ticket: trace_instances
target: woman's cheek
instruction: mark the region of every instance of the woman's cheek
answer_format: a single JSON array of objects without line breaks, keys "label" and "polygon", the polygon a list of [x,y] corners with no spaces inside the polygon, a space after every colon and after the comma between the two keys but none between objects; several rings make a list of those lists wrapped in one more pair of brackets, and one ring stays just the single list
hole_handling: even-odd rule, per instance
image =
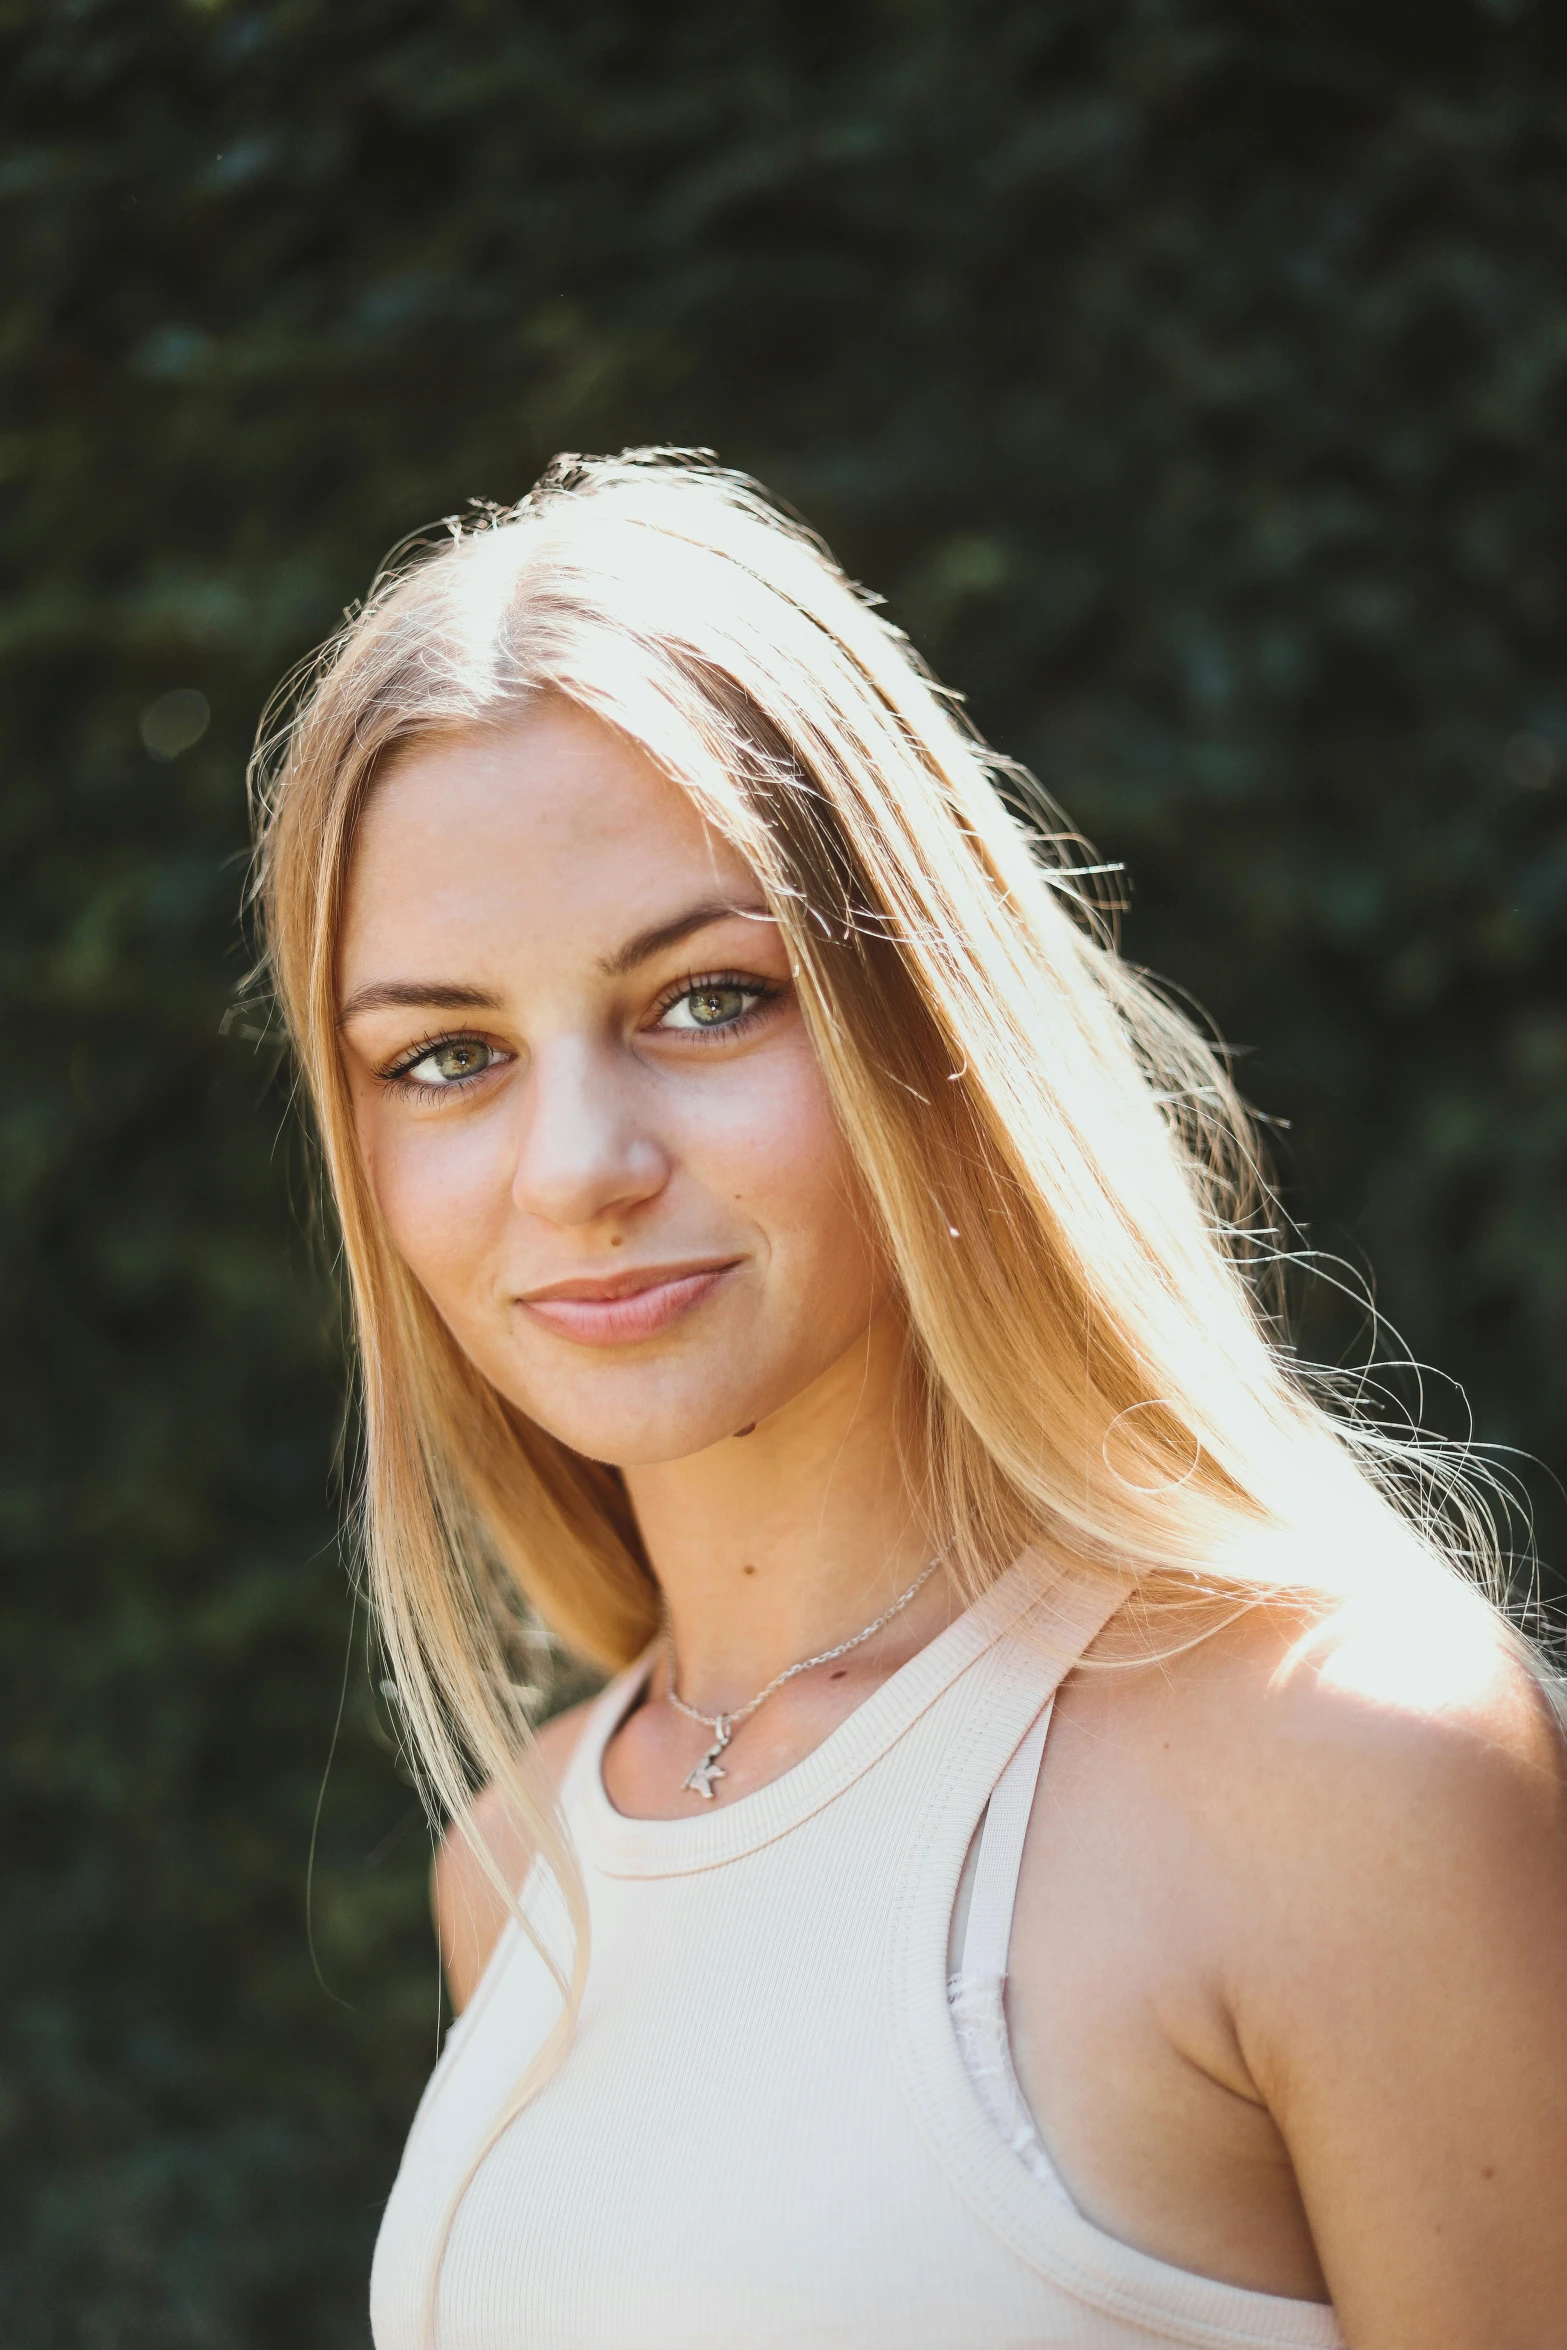
[{"label": "woman's cheek", "polygon": [[830,1271],[849,1277],[871,1266],[870,1224],[857,1171],[813,1053],[802,1034],[768,1071],[758,1064],[758,1084],[727,1104],[721,1133],[713,1136],[707,1186],[741,1206],[771,1237],[775,1251],[790,1258],[801,1282]]},{"label": "woman's cheek", "polygon": [[424,1127],[411,1120],[399,1131],[378,1137],[369,1156],[370,1182],[395,1247],[444,1315],[460,1315],[484,1262],[492,1233],[504,1219],[511,1192],[504,1157],[480,1120],[467,1127],[430,1120]]}]

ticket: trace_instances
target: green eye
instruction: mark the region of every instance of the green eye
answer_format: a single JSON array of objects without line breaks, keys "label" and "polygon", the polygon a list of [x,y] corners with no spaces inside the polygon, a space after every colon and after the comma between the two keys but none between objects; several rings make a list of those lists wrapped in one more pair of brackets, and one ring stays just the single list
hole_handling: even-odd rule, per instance
[{"label": "green eye", "polygon": [[710,1031],[738,1025],[758,999],[760,991],[735,984],[717,984],[689,989],[668,1007],[659,1024],[666,1029]]},{"label": "green eye", "polygon": [[484,1072],[497,1059],[493,1048],[479,1039],[458,1037],[431,1047],[401,1073],[406,1079],[415,1083],[436,1086],[451,1085]]}]

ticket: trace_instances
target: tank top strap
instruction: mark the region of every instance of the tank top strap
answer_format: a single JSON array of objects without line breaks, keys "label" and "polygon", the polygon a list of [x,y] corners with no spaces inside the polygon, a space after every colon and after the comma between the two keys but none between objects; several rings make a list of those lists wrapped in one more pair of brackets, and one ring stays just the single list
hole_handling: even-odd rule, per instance
[{"label": "tank top strap", "polygon": [[1055,1609],[1039,1609],[1013,1634],[1013,1643],[1038,1652],[1036,1671],[1028,1680],[1033,1715],[992,1785],[980,1826],[969,1905],[956,1972],[965,1977],[1004,1978],[1023,1853],[1056,1697],[1061,1685],[1126,1598],[1130,1585],[1121,1579],[1108,1579],[1070,1589]]},{"label": "tank top strap", "polygon": [[1023,1853],[1055,1699],[1052,1691],[1034,1724],[1005,1768],[989,1801],[981,1828],[969,1906],[957,1970],[962,1976],[1004,1977],[1008,1970],[1008,1955]]}]

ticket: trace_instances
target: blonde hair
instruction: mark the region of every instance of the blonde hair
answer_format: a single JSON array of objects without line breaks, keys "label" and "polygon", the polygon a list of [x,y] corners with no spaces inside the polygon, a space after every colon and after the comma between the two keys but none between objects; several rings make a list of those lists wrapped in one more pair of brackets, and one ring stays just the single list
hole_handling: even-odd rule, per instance
[{"label": "blonde hair", "polygon": [[[273,983],[307,1084],[339,1224],[363,1387],[364,1541],[371,1590],[413,1754],[436,1807],[460,1816],[475,1773],[505,1783],[562,1887],[575,1881],[564,1833],[530,1765],[496,1598],[512,1591],[572,1650],[604,1667],[624,1666],[655,1630],[659,1599],[619,1477],[553,1440],[479,1376],[389,1244],[361,1166],[337,1040],[336,962],[346,874],[366,796],[399,747],[442,732],[506,725],[539,696],[563,696],[639,745],[750,863],[783,934],[821,1066],[905,1300],[910,1354],[909,1467],[972,1595],[1031,1544],[1063,1575],[1130,1577],[1146,1604],[1246,1603],[1266,1588],[1331,1590],[1347,1559],[1416,1554],[1433,1511],[1431,1456],[1327,1403],[1291,1358],[1280,1323],[1268,1192],[1253,1126],[1214,1047],[1120,954],[1079,849],[1022,770],[994,755],[899,633],[845,577],[822,544],[748,481],[695,454],[653,450],[602,460],[558,459],[528,498],[402,551],[279,705],[258,754],[260,915]],[[1473,1506],[1462,1539],[1484,1551],[1486,1516]]]}]

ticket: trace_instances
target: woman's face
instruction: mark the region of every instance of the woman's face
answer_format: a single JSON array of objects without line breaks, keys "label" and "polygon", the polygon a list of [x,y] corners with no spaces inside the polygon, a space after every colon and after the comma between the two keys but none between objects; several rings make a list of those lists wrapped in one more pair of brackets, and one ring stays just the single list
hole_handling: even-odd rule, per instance
[{"label": "woman's face", "polygon": [[431,739],[401,756],[371,795],[350,872],[339,976],[342,1039],[365,1168],[393,1242],[476,1367],[514,1404],[577,1452],[626,1466],[686,1457],[779,1411],[845,1358],[888,1302],[889,1286],[791,983],[787,951],[748,867],[637,749],[571,704],[548,702],[505,729]]}]

